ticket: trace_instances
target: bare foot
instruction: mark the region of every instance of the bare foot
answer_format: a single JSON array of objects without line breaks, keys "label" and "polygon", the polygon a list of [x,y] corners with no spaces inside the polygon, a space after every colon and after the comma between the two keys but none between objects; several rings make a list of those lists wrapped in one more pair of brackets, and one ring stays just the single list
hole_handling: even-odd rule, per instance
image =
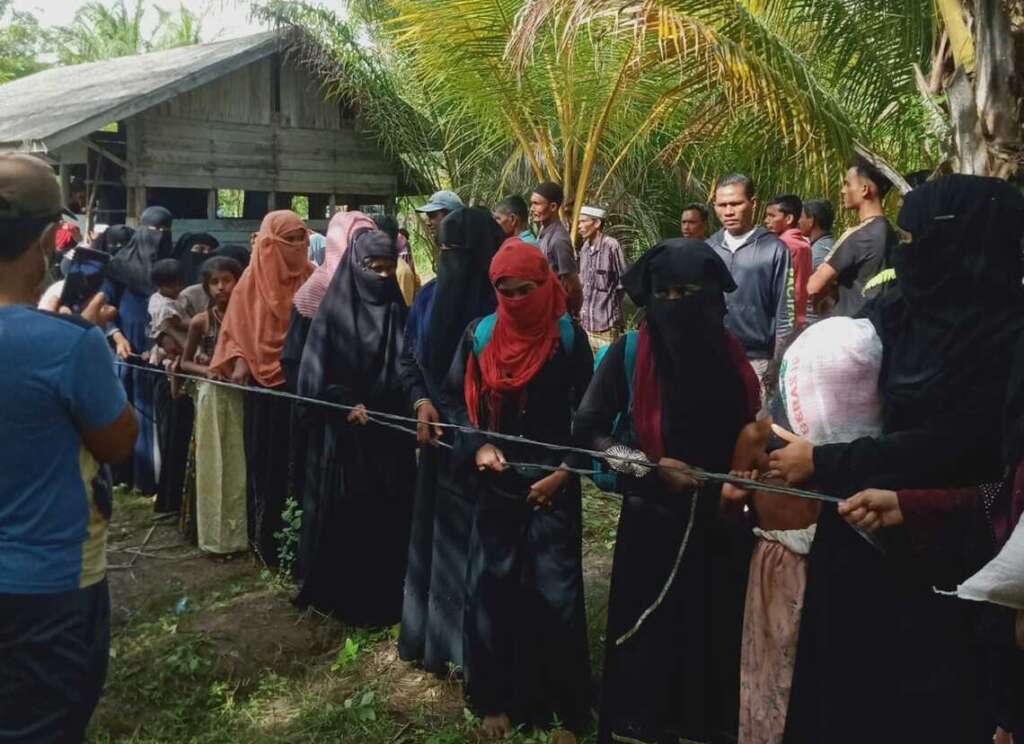
[{"label": "bare foot", "polygon": [[485,716],[481,723],[481,733],[485,739],[494,741],[504,739],[511,735],[512,729],[511,722],[508,716],[504,714],[494,715]]},{"label": "bare foot", "polygon": [[550,744],[577,744],[577,738],[573,733],[563,730],[553,731],[549,740]]}]

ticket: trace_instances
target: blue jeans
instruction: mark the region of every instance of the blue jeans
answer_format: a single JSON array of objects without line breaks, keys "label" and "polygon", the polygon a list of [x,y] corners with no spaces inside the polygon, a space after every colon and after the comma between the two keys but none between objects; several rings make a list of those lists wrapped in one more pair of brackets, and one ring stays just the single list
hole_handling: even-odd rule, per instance
[{"label": "blue jeans", "polygon": [[106,579],[89,588],[56,594],[0,594],[0,742],[24,744],[77,744],[83,740],[86,727],[100,697],[106,676],[110,643],[110,601]]}]

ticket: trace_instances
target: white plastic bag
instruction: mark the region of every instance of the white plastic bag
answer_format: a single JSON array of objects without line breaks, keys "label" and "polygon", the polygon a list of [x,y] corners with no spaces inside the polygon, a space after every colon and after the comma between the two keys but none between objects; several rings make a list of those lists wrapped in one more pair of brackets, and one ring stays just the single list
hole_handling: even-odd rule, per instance
[{"label": "white plastic bag", "polygon": [[850,442],[862,437],[880,435],[882,430],[882,400],[878,385],[882,356],[882,344],[870,320],[835,317],[818,322],[802,333],[785,353],[781,367],[779,384],[791,430],[815,445]]},{"label": "white plastic bag", "polygon": [[999,554],[984,567],[957,588],[957,596],[964,599],[987,602],[1024,611],[1024,519],[1021,519]]}]

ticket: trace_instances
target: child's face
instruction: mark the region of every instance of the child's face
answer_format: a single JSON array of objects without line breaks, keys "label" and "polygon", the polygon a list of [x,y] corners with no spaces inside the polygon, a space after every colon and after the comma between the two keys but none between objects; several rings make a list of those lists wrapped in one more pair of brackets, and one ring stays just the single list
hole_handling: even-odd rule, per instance
[{"label": "child's face", "polygon": [[206,290],[212,302],[219,307],[223,308],[227,305],[231,294],[237,282],[236,278],[231,272],[223,271],[217,271],[212,273],[206,284]]},{"label": "child's face", "polygon": [[161,295],[170,299],[177,299],[183,289],[183,285],[180,281],[175,283],[162,285],[159,286],[159,291]]}]

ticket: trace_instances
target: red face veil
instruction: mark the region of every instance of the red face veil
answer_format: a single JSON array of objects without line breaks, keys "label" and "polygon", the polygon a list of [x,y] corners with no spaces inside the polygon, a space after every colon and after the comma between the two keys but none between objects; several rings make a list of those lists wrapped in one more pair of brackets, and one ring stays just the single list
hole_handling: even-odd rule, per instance
[{"label": "red face veil", "polygon": [[559,319],[566,313],[566,294],[543,254],[535,247],[514,236],[504,242],[491,263],[490,276],[493,285],[504,279],[518,279],[537,283],[537,288],[525,296],[507,297],[498,292],[497,320],[491,340],[478,359],[472,354],[466,369],[465,396],[470,419],[475,426],[479,426],[479,405],[482,394],[487,401],[492,427],[496,425],[505,394],[521,392],[551,357],[559,340]]}]

